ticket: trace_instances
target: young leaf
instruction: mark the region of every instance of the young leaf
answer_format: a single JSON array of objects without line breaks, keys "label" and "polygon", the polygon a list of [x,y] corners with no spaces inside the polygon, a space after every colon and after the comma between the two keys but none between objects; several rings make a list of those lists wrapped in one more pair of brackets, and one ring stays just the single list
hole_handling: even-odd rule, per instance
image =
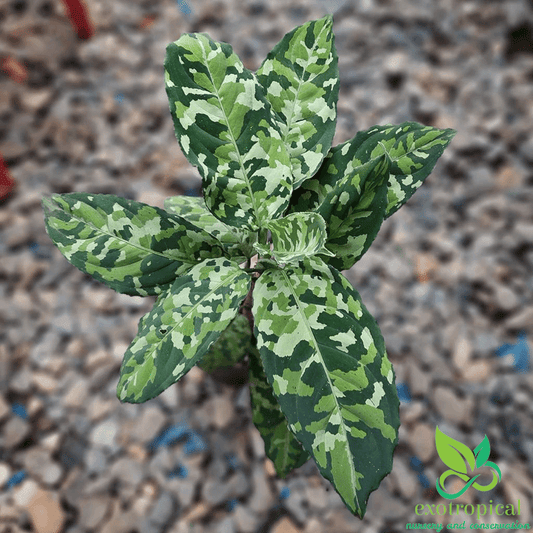
[{"label": "young leaf", "polygon": [[155,397],[176,382],[198,362],[237,314],[240,304],[249,290],[252,278],[237,265],[223,258],[207,260],[191,268],[188,274],[176,279],[169,289],[159,297],[153,309],[141,319],[137,335],[126,352],[120,370],[120,378],[117,388],[117,396],[121,402],[142,403]]},{"label": "young leaf", "polygon": [[289,157],[285,148],[274,113],[264,95],[264,91],[252,72],[246,69],[229,44],[215,42],[203,34],[184,34],[176,41],[167,46],[165,64],[165,82],[177,138],[187,159],[198,168],[203,180],[205,201],[208,208],[217,218],[229,225],[255,230],[269,220],[281,216],[287,208],[292,190],[292,177]]},{"label": "young leaf", "polygon": [[339,85],[338,59],[334,44],[334,35],[332,31],[333,20],[330,14],[321,19],[309,22],[297,27],[285,35],[281,41],[271,50],[257,72],[257,78],[266,90],[266,96],[280,120],[282,137],[290,155],[295,189],[304,181],[314,175],[331,146],[335,131]]},{"label": "young leaf", "polygon": [[279,264],[284,263],[297,262],[306,257],[322,253],[333,256],[324,246],[327,237],[325,220],[317,213],[294,213],[285,217],[269,222],[266,227],[270,230],[272,235],[273,249],[268,246],[257,243],[253,246],[259,254],[267,256],[272,255]]},{"label": "young leaf", "polygon": [[437,425],[436,430],[435,441],[437,452],[441,460],[451,469],[459,473],[468,474],[467,465],[469,466],[471,473],[475,468],[476,464],[474,455],[470,449],[462,443],[448,436],[440,430]]},{"label": "young leaf", "polygon": [[252,332],[247,318],[241,314],[237,314],[235,318],[212,345],[197,365],[207,373],[211,373],[218,368],[222,367],[233,366],[245,357],[252,349]]},{"label": "young leaf", "polygon": [[284,478],[294,469],[304,464],[310,457],[309,453],[303,449],[301,445],[289,429],[286,418],[279,405],[267,380],[258,351],[255,347],[250,353],[249,362],[250,384],[250,393],[252,408],[253,422],[260,433],[265,443],[265,453],[272,461],[279,477]]},{"label": "young leaf", "polygon": [[161,294],[179,276],[204,259],[223,256],[223,250],[216,239],[184,218],[168,213],[162,209],[131,200],[110,195],[82,193],[70,193],[42,199],[47,231],[51,239],[68,261],[80,270],[120,293],[143,296]]},{"label": "young leaf", "polygon": [[298,266],[265,271],[256,282],[253,294],[254,331],[266,374],[291,429],[306,451],[312,454],[322,475],[331,481],[350,511],[364,517],[368,496],[391,470],[393,452],[398,440],[399,402],[395,386],[393,369],[386,355],[384,341],[376,321],[365,308],[359,295],[342,275],[319,258],[304,259]]},{"label": "young leaf", "polygon": [[190,222],[201,228],[216,238],[222,245],[227,257],[238,263],[242,263],[247,259],[255,254],[254,250],[251,244],[256,241],[256,234],[243,229],[239,229],[225,224],[215,217],[207,208],[202,197],[175,196],[164,199],[164,208],[169,212],[184,217]]}]

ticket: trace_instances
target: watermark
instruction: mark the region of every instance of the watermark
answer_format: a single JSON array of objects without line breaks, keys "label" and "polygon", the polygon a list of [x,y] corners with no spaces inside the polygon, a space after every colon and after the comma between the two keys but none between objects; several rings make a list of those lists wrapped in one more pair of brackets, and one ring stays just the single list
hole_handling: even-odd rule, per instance
[{"label": "watermark", "polygon": [[[449,467],[436,481],[436,489],[441,496],[447,499],[453,499],[463,495],[472,485],[476,490],[485,492],[493,489],[501,479],[501,472],[498,466],[494,463],[488,460],[490,455],[490,444],[486,434],[479,445],[473,451],[462,443],[450,437],[441,431],[437,425],[435,439],[437,452],[442,462]],[[450,475],[454,475],[458,477],[467,484],[457,492],[450,494],[444,488],[444,482]],[[480,485],[476,480],[480,477],[481,472],[472,477],[468,476],[468,466],[472,474],[476,469],[485,468],[491,469],[493,476],[492,481],[486,485]]]},{"label": "watermark", "polygon": [[[480,444],[472,450],[467,446],[443,433],[437,425],[435,435],[435,442],[437,453],[444,464],[449,467],[435,482],[436,489],[439,495],[447,500],[451,500],[459,497],[471,488],[483,492],[493,489],[501,480],[502,475],[499,467],[493,462],[489,460],[490,452],[490,444],[486,434]],[[530,530],[530,523],[520,523],[521,503],[519,498],[515,503],[495,503],[492,499],[486,504],[433,503],[425,504],[420,503],[415,505],[415,515],[420,516],[432,516],[439,517],[466,516],[475,518],[478,522],[467,525],[467,521],[445,524],[434,522],[415,522],[406,524],[406,530],[433,530],[439,532],[443,529],[502,530]],[[447,478],[455,475],[465,483],[464,487],[454,493],[450,493],[445,489],[444,484]],[[481,483],[480,476],[487,473],[492,474],[492,480],[486,484]],[[497,517],[510,517],[513,521],[509,523],[499,523]]]}]

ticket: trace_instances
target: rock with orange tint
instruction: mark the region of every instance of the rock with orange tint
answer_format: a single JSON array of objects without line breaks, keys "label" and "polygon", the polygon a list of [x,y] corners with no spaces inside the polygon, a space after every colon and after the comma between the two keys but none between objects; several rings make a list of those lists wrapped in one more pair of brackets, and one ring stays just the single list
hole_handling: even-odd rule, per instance
[{"label": "rock with orange tint", "polygon": [[424,283],[429,281],[433,275],[438,269],[439,263],[436,258],[429,254],[420,253],[416,256],[415,263],[415,273],[417,278],[420,283]]}]

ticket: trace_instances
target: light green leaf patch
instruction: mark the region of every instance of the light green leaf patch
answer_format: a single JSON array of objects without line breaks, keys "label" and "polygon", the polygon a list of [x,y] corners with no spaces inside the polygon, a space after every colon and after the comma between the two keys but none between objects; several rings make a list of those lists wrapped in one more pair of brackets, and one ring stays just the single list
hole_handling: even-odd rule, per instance
[{"label": "light green leaf patch", "polygon": [[80,270],[120,293],[142,296],[161,294],[175,279],[206,258],[221,257],[224,253],[220,244],[213,236],[184,218],[170,214],[162,209],[131,200],[110,195],[83,193],[70,193],[42,199],[46,229],[51,239],[68,261]]},{"label": "light green leaf patch", "polygon": [[301,445],[288,427],[287,421],[279,405],[267,380],[257,347],[250,351],[249,365],[250,373],[250,394],[252,407],[253,423],[259,431],[265,443],[265,453],[272,461],[279,477],[284,478],[294,469],[304,464],[310,457],[309,453],[303,449]]},{"label": "light green leaf patch", "polygon": [[331,481],[350,510],[363,517],[369,495],[392,468],[392,455],[398,440],[399,402],[395,386],[393,369],[386,355],[384,341],[376,322],[364,306],[358,293],[338,271],[317,257],[304,259],[297,267],[265,271],[256,282],[253,294],[254,331],[267,378],[294,434],[307,452],[312,454],[322,475]]},{"label": "light green leaf patch", "polygon": [[298,262],[304,258],[318,254],[334,255],[324,247],[327,237],[325,220],[317,213],[294,213],[271,222],[266,227],[271,231],[272,239],[272,250],[268,246],[257,243],[253,246],[259,254],[265,256],[272,255],[278,264]]},{"label": "light green leaf patch", "polygon": [[268,221],[281,215],[287,208],[293,188],[290,159],[282,139],[278,123],[262,87],[252,72],[246,69],[229,44],[215,42],[205,33],[186,34],[166,48],[165,71],[166,89],[178,141],[187,159],[198,168],[203,180],[204,199],[209,210],[221,221],[232,226],[254,230]]},{"label": "light green leaf patch", "polygon": [[250,287],[251,279],[238,265],[222,258],[207,260],[193,267],[188,274],[177,279],[166,292],[159,297],[153,309],[141,319],[137,335],[126,352],[121,367],[117,395],[121,402],[142,403],[155,397],[176,382],[198,362],[234,318]]},{"label": "light green leaf patch", "polygon": [[308,22],[292,30],[271,50],[257,72],[257,78],[266,90],[266,97],[279,117],[282,139],[288,150],[290,156],[295,189],[304,181],[314,175],[331,146],[335,131],[339,85],[338,59],[334,44],[333,19],[330,14],[318,20]]},{"label": "light green leaf patch", "polygon": [[207,208],[202,197],[175,196],[164,199],[164,208],[169,212],[181,216],[210,234],[220,242],[228,258],[236,262],[241,263],[255,254],[251,243],[256,241],[257,233],[246,230],[233,227],[225,224],[214,216]]}]

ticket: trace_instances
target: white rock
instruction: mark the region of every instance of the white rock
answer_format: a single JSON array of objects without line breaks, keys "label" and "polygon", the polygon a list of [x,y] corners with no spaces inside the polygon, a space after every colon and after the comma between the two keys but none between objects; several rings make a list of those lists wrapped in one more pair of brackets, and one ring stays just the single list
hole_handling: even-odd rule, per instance
[{"label": "white rock", "polygon": [[116,444],[116,440],[118,429],[117,423],[113,420],[108,419],[95,426],[91,432],[89,438],[90,442],[97,446],[108,447],[114,447]]},{"label": "white rock", "polygon": [[0,486],[4,486],[4,484],[8,481],[12,474],[12,471],[10,466],[6,463],[0,463]]},{"label": "white rock", "polygon": [[9,449],[15,447],[23,441],[30,433],[31,429],[29,423],[18,417],[13,417],[5,423],[2,429],[2,435],[0,438],[0,448]]},{"label": "white rock", "polygon": [[472,354],[472,345],[469,339],[465,335],[461,335],[456,341],[452,355],[452,360],[457,369],[465,369],[469,362]]},{"label": "white rock", "polygon": [[152,441],[160,432],[167,421],[167,417],[160,407],[153,405],[147,405],[141,412],[140,416],[132,425],[132,429],[129,435],[131,439],[143,444]]},{"label": "white rock", "polygon": [[453,390],[438,385],[435,389],[433,400],[434,406],[441,416],[450,422],[453,422],[458,424],[463,423],[469,424],[471,421],[474,404],[474,398],[470,396],[468,398],[462,399],[457,396]]},{"label": "white rock", "polygon": [[100,496],[93,496],[89,497],[86,497],[80,500],[79,505],[79,516],[78,518],[79,524],[85,528],[92,529],[99,527],[99,526],[106,515],[111,505],[111,503],[108,497]]},{"label": "white rock", "polygon": [[274,498],[264,470],[262,467],[258,466],[253,469],[252,475],[253,481],[253,491],[248,503],[250,508],[254,511],[259,514],[266,512],[274,503]]},{"label": "white rock", "polygon": [[429,462],[435,454],[435,429],[430,425],[423,423],[419,423],[414,429],[413,431],[409,432],[409,440],[411,447],[415,453],[416,456],[424,463]]},{"label": "white rock", "polygon": [[251,509],[246,506],[241,505],[237,505],[233,512],[234,520],[238,530],[243,533],[252,533],[256,532],[259,524],[259,518]]}]

